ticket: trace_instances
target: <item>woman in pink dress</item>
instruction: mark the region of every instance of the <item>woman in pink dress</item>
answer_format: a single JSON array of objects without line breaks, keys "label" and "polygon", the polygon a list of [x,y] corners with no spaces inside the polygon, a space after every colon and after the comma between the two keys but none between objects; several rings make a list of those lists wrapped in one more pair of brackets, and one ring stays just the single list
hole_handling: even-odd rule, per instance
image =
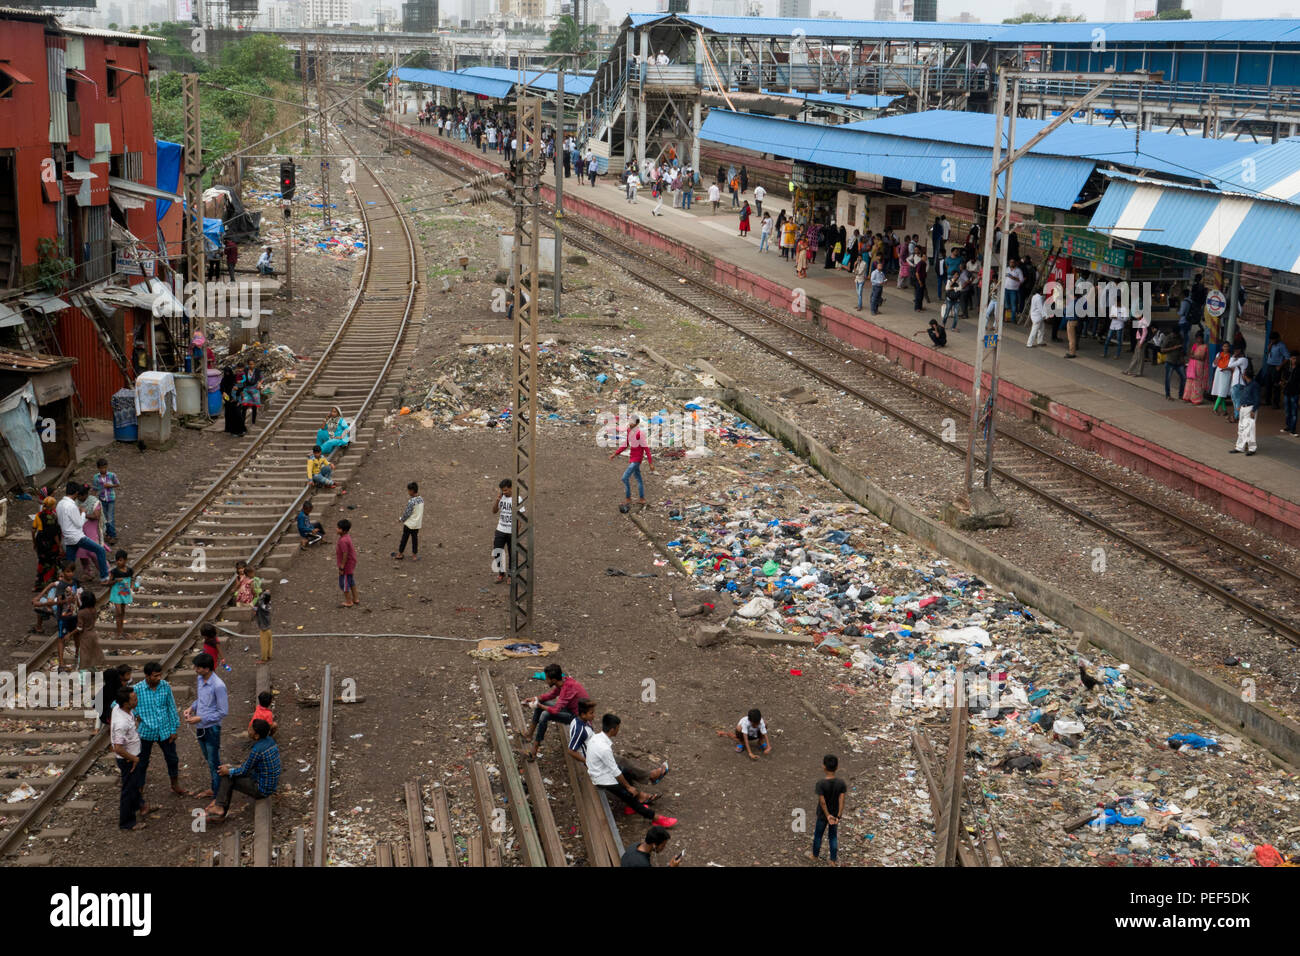
[{"label": "woman in pink dress", "polygon": [[1200,331],[1196,331],[1186,370],[1186,381],[1182,399],[1196,406],[1202,404],[1205,389],[1208,377],[1208,348],[1204,341],[1204,334]]},{"label": "woman in pink dress", "polygon": [[[82,505],[82,510],[86,516],[86,520],[83,526],[83,535],[92,541],[103,545],[103,541],[100,531],[100,525],[102,514],[102,505],[97,497],[90,494]],[[80,549],[77,553],[78,562],[85,578],[89,580],[98,580],[97,563],[96,556],[88,550]]]}]

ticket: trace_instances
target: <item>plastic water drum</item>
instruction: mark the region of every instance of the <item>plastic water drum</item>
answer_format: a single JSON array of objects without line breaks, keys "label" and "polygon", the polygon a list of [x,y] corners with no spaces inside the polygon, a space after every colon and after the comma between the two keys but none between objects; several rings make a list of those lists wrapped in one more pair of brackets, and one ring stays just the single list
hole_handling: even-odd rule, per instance
[{"label": "plastic water drum", "polygon": [[219,369],[209,368],[207,372],[207,388],[208,412],[210,416],[216,416],[222,412],[222,402],[220,388],[222,373]]},{"label": "plastic water drum", "polygon": [[133,390],[124,388],[115,393],[111,399],[113,418],[114,440],[122,442],[136,442],[138,438],[138,428],[135,404],[135,395]]}]

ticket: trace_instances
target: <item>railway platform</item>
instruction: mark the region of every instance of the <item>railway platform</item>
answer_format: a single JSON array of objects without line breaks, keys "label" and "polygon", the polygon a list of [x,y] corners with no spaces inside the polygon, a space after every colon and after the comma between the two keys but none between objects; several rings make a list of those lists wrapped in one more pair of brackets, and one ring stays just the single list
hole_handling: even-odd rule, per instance
[{"label": "railway platform", "polygon": [[[1028,327],[1007,326],[1000,361],[999,409],[1035,423],[1117,463],[1153,477],[1251,525],[1294,543],[1300,542],[1300,440],[1281,433],[1282,412],[1264,407],[1258,425],[1259,454],[1230,455],[1237,429],[1207,403],[1198,407],[1164,396],[1164,367],[1147,365],[1141,378],[1123,375],[1131,357],[1103,359],[1097,341],[1081,342],[1077,361],[1064,361],[1065,340],[1032,351],[1025,347]],[[810,265],[806,279],[797,277],[792,263],[782,260],[776,249],[760,254],[756,229],[746,239],[738,236],[737,216],[726,197],[715,215],[709,202],[697,200],[691,211],[674,208],[667,201],[655,216],[656,203],[644,189],[636,203],[629,204],[613,176],[606,175],[593,188],[566,180],[565,213],[589,217],[634,239],[669,252],[726,286],[750,293],[772,305],[790,310],[798,288],[806,294],[809,317],[848,343],[887,355],[908,368],[970,393],[976,339],[974,316],[949,335],[946,349],[934,350],[924,332],[929,319],[940,315],[938,298],[915,312],[912,292],[887,283],[881,314],[857,311],[853,279],[845,271],[824,269],[822,260]],[[412,115],[402,131],[479,168],[501,168],[498,157],[419,126]],[[553,178],[543,177],[543,198],[553,200]],[[784,207],[770,192],[764,207],[775,213]]]}]

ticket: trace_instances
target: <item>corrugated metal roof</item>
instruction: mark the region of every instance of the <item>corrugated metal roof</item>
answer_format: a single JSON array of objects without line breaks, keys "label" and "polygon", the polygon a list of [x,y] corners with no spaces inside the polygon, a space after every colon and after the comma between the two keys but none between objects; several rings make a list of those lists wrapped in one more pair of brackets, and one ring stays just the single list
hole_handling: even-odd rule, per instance
[{"label": "corrugated metal roof", "polygon": [[[519,71],[506,68],[481,66],[465,68],[456,72],[468,75],[503,80],[516,83]],[[535,70],[530,70],[524,75],[529,88],[554,92],[557,86],[556,72],[543,72]],[[565,95],[580,95],[587,92],[594,81],[594,77],[566,72],[565,79]]]},{"label": "corrugated metal roof", "polygon": [[1300,42],[1300,19],[1269,18],[1234,20],[1203,20],[1155,21],[1044,23],[1006,25],[995,39],[997,43],[1031,43],[1090,44],[1098,37],[1094,31],[1101,29],[1106,43],[1144,42],[1149,43],[1269,43]]},{"label": "corrugated metal roof", "polygon": [[[809,37],[908,39],[928,39],[987,40],[1004,28],[1001,24],[947,23],[916,21],[889,21],[755,17],[702,16],[679,14],[678,18],[712,33],[764,37],[791,37],[797,29]],[[665,13],[634,13],[629,15],[633,26],[638,27],[668,18]]]},{"label": "corrugated metal roof", "polygon": [[844,94],[830,93],[792,93],[760,89],[761,94],[804,100],[811,102],[845,106],[862,109],[883,109],[901,97],[897,94],[889,95],[878,95],[859,93],[848,96]]},{"label": "corrugated metal roof", "polygon": [[[401,81],[458,90],[491,97],[502,98],[509,96],[514,88],[514,83],[500,80],[448,71],[402,67],[395,71]],[[390,77],[394,71],[389,70]]]},{"label": "corrugated metal roof", "polygon": [[1254,146],[1248,154],[1213,171],[1211,177],[1220,188],[1230,191],[1293,202],[1300,202],[1300,137],[1293,137],[1260,148]]},{"label": "corrugated metal roof", "polygon": [[145,41],[154,40],[164,40],[164,37],[138,33],[71,26],[61,26],[59,31],[65,34],[113,39]]},{"label": "corrugated metal roof", "polygon": [[1110,182],[1090,222],[1089,229],[1122,239],[1155,243],[1173,248],[1190,250],[1286,272],[1300,273],[1300,207],[1289,203],[1231,194],[1111,173]]},{"label": "corrugated metal roof", "polygon": [[[915,40],[944,40],[964,42],[1092,44],[1100,28],[1107,43],[1145,42],[1166,43],[1300,43],[1300,20],[1283,18],[1230,20],[1134,21],[1110,21],[1016,24],[814,19],[678,15],[679,19],[714,33],[744,36],[788,37],[801,30],[808,37]],[[669,14],[660,13],[631,13],[631,25],[637,27],[667,19]]]},{"label": "corrugated metal roof", "polygon": [[[808,162],[924,184],[941,189],[987,195],[991,170],[991,150],[987,147],[915,139],[832,126],[712,109],[701,129],[700,138]],[[1072,207],[1096,163],[1085,158],[1029,155],[1015,165],[1014,200],[1063,210]]]},{"label": "corrugated metal roof", "polygon": [[[1033,148],[1031,154],[1084,157],[1095,161],[1194,179],[1210,179],[1214,171],[1225,165],[1239,162],[1259,147],[1233,140],[1209,139],[1177,133],[1142,132],[1139,137],[1133,129],[1068,122],[1050,134]],[[992,145],[994,123],[991,114],[935,110],[921,113],[906,114],[846,124],[848,128],[935,141],[962,143],[967,145],[988,147]],[[1022,145],[1048,124],[1045,120],[1017,119],[1016,146]],[[1003,146],[1005,150],[1007,124],[1003,123]]]}]

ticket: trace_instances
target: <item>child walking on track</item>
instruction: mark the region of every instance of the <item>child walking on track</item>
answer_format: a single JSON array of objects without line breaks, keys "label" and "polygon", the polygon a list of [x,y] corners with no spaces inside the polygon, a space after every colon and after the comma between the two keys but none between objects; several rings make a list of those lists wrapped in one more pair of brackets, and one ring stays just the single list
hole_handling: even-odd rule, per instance
[{"label": "child walking on track", "polygon": [[409,497],[401,518],[402,532],[398,551],[392,553],[392,557],[398,560],[404,559],[404,553],[407,542],[410,541],[412,550],[412,560],[418,560],[418,537],[422,522],[424,503],[418,492],[418,483],[410,482],[407,487]]},{"label": "child walking on track", "polygon": [[340,519],[337,525],[338,537],[336,548],[336,559],[339,575],[339,586],[343,594],[342,607],[350,607],[360,604],[354,577],[357,561],[357,553],[350,534],[351,524],[348,519]]},{"label": "child walking on track", "polygon": [[493,513],[499,515],[493,542],[493,568],[497,573],[496,583],[506,582],[511,559],[511,545],[513,525],[513,507],[512,480],[507,478],[500,481],[497,492],[494,498]]},{"label": "child walking on track", "polygon": [[109,600],[114,609],[116,632],[116,638],[121,639],[123,635],[126,608],[133,603],[133,597],[135,590],[134,571],[127,565],[128,553],[120,549],[115,552],[115,565],[110,572],[111,583]]},{"label": "child walking on track", "polygon": [[263,591],[254,606],[254,613],[259,632],[260,647],[261,653],[260,661],[265,664],[272,660],[272,639],[270,605],[271,596],[269,591]]},{"label": "child walking on track", "polygon": [[631,501],[631,478],[635,477],[638,488],[638,504],[645,505],[644,484],[641,473],[641,461],[645,461],[652,474],[654,470],[651,452],[638,416],[633,416],[628,427],[625,443],[610,456],[611,460],[615,459],[625,450],[629,452],[630,463],[622,477],[626,495],[625,500],[629,505]]}]

